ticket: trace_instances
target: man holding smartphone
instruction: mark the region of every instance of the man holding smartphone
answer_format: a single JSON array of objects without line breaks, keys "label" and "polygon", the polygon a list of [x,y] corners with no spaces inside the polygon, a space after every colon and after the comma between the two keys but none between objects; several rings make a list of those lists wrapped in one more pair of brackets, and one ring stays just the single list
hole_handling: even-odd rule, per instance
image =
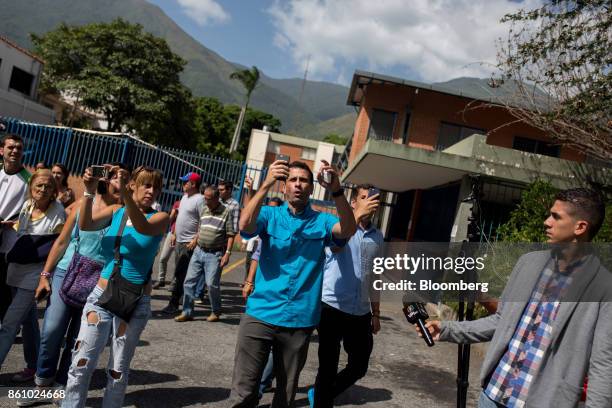
[{"label": "man holding smartphone", "polygon": [[[0,216],[2,224],[2,228],[0,231],[3,235],[5,229],[11,229],[15,223],[15,218],[19,213],[25,201],[28,187],[28,182],[31,175],[24,167],[22,163],[24,144],[20,136],[13,134],[9,134],[3,137],[0,149],[3,159],[3,165],[0,171]],[[5,262],[5,254],[0,254],[0,323],[3,319],[12,299],[11,290],[6,284],[7,270],[7,266]]]},{"label": "man holding smartphone", "polygon": [[[366,375],[373,346],[373,334],[377,334],[380,329],[380,313],[378,300],[370,296],[368,265],[379,252],[383,243],[383,234],[372,224],[372,219],[379,205],[380,190],[368,185],[358,185],[354,191],[351,203],[358,229],[345,246],[326,248],[320,322],[318,327],[319,343],[318,353],[319,365],[315,386],[307,392],[311,407],[332,407],[335,397]],[[341,342],[348,356],[348,362],[345,368],[338,372],[338,367]]]},{"label": "man holding smartphone", "polygon": [[[337,245],[341,245],[356,232],[355,219],[350,206],[345,197],[335,170],[324,160],[317,178],[320,184],[332,193],[339,217],[313,210],[310,205],[310,199],[314,186],[313,173],[305,163],[276,160],[270,167],[266,179],[244,209],[240,219],[241,235],[247,239],[259,234],[261,241],[261,257],[254,284],[254,290],[248,299],[245,313],[241,319],[236,348],[235,361],[230,405],[234,407],[256,407],[258,403],[258,385],[272,347],[274,355],[274,369],[277,379],[277,386],[272,405],[279,408],[293,406],[300,373],[306,361],[310,336],[320,317],[320,302],[323,276],[324,248],[338,241]],[[262,207],[265,197],[278,180],[286,180],[284,185],[285,203],[278,207]],[[329,171],[332,176],[331,184],[323,181],[323,171]]]}]

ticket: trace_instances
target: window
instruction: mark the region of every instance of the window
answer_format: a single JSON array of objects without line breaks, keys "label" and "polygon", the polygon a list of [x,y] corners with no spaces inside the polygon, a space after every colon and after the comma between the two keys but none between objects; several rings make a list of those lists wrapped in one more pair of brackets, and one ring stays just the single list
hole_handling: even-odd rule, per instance
[{"label": "window", "polygon": [[31,92],[32,84],[34,80],[34,76],[16,67],[13,67],[12,73],[9,85],[10,88],[29,96]]},{"label": "window", "polygon": [[443,150],[474,134],[480,134],[484,135],[486,131],[482,129],[468,127],[442,122],[440,128],[438,140],[436,148],[438,150]]},{"label": "window", "polygon": [[515,136],[513,142],[513,149],[527,152],[531,153],[535,153],[552,157],[560,157],[560,146],[551,144],[546,142],[525,137]]},{"label": "window", "polygon": [[376,109],[373,109],[372,116],[368,133],[368,138],[387,141],[392,141],[397,115],[397,113],[393,112]]},{"label": "window", "polygon": [[271,141],[268,143],[267,150],[267,151],[276,154],[280,154],[280,144],[277,142]]},{"label": "window", "polygon": [[317,149],[304,147],[302,150],[301,157],[301,159],[314,161],[316,157],[316,150]]}]

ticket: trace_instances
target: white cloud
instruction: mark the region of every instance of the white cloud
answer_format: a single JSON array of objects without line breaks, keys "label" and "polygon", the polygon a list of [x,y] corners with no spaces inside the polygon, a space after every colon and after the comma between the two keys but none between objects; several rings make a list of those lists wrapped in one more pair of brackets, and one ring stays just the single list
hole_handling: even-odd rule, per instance
[{"label": "white cloud", "polygon": [[204,26],[213,23],[224,23],[230,19],[230,15],[225,11],[221,5],[214,0],[177,0],[178,3],[182,8],[185,14],[199,25]]},{"label": "white cloud", "polygon": [[539,0],[527,0],[521,4],[508,0],[293,0],[278,1],[269,9],[276,31],[274,44],[289,53],[297,66],[302,66],[310,55],[309,73],[314,77],[343,77],[342,69],[366,69],[385,74],[385,68],[398,67],[413,78],[433,82],[446,80],[461,76],[487,77],[492,73],[496,57],[496,40],[507,35],[508,26],[498,22],[503,15],[521,8],[531,9]]}]

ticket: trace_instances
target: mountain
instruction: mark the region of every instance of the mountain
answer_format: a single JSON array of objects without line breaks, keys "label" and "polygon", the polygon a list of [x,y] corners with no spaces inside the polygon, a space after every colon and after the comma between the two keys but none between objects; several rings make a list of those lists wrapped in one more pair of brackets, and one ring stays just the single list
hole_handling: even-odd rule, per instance
[{"label": "mountain", "polygon": [[349,139],[352,137],[357,117],[357,113],[353,111],[353,112],[312,125],[308,125],[300,129],[288,132],[311,139],[317,140],[321,140],[326,136],[330,134],[336,134]]},{"label": "mountain", "polygon": [[[53,29],[62,22],[73,25],[80,25],[96,22],[109,22],[119,17],[131,22],[141,24],[145,30],[166,40],[173,51],[186,60],[187,64],[181,78],[185,85],[189,87],[195,95],[216,97],[224,103],[242,104],[244,100],[244,89],[238,81],[228,79],[229,75],[240,66],[226,60],[191,37],[158,7],[144,0],[30,0],[24,1],[0,0],[0,14],[3,22],[0,26],[0,35],[5,35],[20,45],[30,49],[32,45],[28,36],[30,32],[41,34]],[[301,93],[302,79],[273,79],[264,75],[252,96],[251,105],[255,108],[272,114],[281,119],[283,129],[299,129],[345,114],[351,110],[345,105],[348,88],[331,83],[307,81],[300,104],[298,101]]]}]

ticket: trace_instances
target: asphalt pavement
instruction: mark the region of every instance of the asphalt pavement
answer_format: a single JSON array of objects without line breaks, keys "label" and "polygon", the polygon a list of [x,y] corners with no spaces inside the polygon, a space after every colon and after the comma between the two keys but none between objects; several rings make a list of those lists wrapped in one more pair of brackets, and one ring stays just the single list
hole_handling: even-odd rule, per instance
[{"label": "asphalt pavement", "polygon": [[[222,299],[224,312],[221,321],[212,323],[205,320],[210,310],[207,304],[196,307],[195,321],[178,323],[160,312],[168,302],[169,292],[164,289],[154,291],[152,305],[153,315],[144,332],[132,363],[124,406],[133,407],[226,407],[230,392],[234,353],[238,325],[244,306],[239,284],[244,280],[244,253],[233,253],[222,277]],[[438,343],[429,349],[406,321],[401,311],[401,305],[383,305],[381,309],[381,332],[376,335],[368,375],[336,399],[336,406],[351,407],[355,406],[388,408],[401,407],[456,407],[456,393],[457,345]],[[315,332],[311,341],[307,363],[301,375],[296,401],[296,407],[308,407],[306,393],[316,377],[318,340]],[[20,385],[11,381],[11,377],[24,366],[21,339],[18,338],[0,372],[0,384],[6,396],[7,391]],[[101,407],[106,378],[105,369],[109,356],[108,347],[101,357],[91,382],[87,406]],[[468,407],[475,406],[479,394],[478,375],[484,348],[476,348],[472,354],[470,370],[470,388],[468,394]],[[15,407],[17,402],[1,396],[0,407]],[[268,408],[272,398],[272,393],[266,393],[259,405]],[[346,364],[346,356],[342,352],[340,365]],[[174,273],[171,259],[169,266],[170,277]],[[43,310],[38,312],[42,319]]]}]

